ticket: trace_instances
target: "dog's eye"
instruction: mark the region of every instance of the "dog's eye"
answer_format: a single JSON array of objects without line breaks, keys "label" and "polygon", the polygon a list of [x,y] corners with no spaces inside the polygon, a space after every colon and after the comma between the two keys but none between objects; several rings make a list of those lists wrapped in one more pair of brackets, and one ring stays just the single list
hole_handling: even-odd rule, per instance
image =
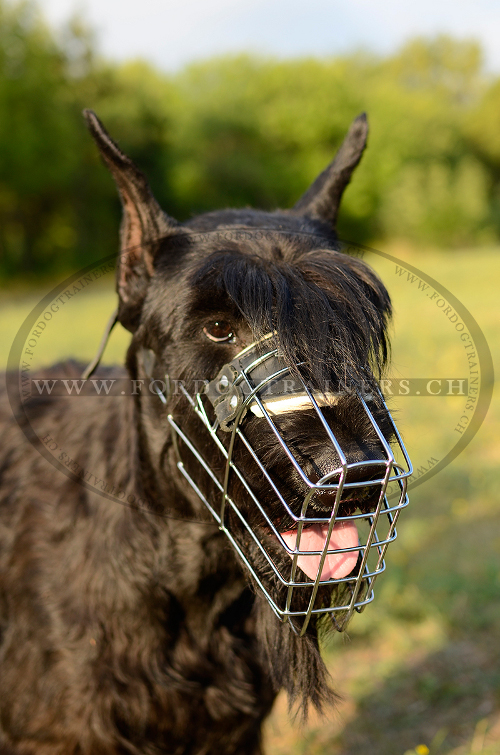
[{"label": "dog's eye", "polygon": [[232,325],[228,321],[218,320],[203,328],[204,334],[211,340],[215,342],[234,342],[234,335]]}]

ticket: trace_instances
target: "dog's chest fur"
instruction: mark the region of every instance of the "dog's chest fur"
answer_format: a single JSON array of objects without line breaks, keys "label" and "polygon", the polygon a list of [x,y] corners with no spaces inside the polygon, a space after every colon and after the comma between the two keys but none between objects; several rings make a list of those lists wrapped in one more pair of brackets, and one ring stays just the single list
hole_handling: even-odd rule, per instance
[{"label": "dog's chest fur", "polygon": [[[151,516],[100,497],[67,478],[45,462],[32,446],[20,444],[20,432],[2,395],[4,439],[1,463],[4,495],[1,502],[0,559],[2,618],[9,616],[10,624],[2,627],[2,725],[24,742],[25,752],[69,752],[70,741],[86,752],[115,752],[119,738],[136,752],[255,752],[258,746],[260,723],[268,713],[276,694],[259,652],[252,613],[254,599],[233,554],[215,525]],[[77,402],[54,400],[41,409],[36,427],[41,437],[56,436],[62,450],[101,481],[124,487],[134,466],[134,406],[119,399],[84,398]],[[51,742],[50,732],[57,715],[61,748]],[[80,375],[72,366],[52,371],[61,377]],[[113,442],[102,443],[112,422]],[[24,700],[22,715],[15,708],[15,700]],[[81,439],[100,438],[100,444]],[[142,749],[149,740],[153,749]],[[36,490],[29,481],[37,479]]]}]

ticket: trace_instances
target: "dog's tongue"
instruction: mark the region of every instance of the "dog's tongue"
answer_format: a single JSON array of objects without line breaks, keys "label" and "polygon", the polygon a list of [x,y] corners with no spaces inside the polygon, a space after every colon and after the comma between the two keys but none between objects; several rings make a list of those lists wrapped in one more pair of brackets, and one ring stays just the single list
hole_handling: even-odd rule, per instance
[{"label": "dog's tongue", "polygon": [[[358,558],[359,550],[349,551],[350,552],[327,555],[321,573],[321,582],[333,578],[337,579],[347,576],[354,568]],[[334,550],[345,548],[356,548],[359,544],[358,532],[355,524],[351,522],[340,522],[334,525],[329,541],[328,550]],[[315,524],[302,530],[299,547],[300,551],[323,551],[328,531],[328,524]],[[297,561],[298,565],[310,579],[315,580],[317,575],[321,555],[300,555]],[[280,534],[287,545],[291,550],[296,548],[297,530],[291,530]]]}]

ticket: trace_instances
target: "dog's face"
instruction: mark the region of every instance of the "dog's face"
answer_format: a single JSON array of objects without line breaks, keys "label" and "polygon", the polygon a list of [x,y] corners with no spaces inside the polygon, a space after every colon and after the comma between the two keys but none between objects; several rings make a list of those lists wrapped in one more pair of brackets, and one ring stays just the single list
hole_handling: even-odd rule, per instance
[{"label": "dog's face", "polygon": [[[134,376],[150,376],[162,381],[168,373],[170,388],[165,406],[156,395],[143,400],[149,456],[159,478],[170,488],[174,480],[178,498],[198,514],[206,510],[200,498],[206,500],[272,605],[285,608],[293,629],[300,630],[298,615],[314,622],[317,611],[365,599],[370,581],[360,587],[355,577],[368,566],[356,525],[368,521],[368,531],[381,507],[388,475],[387,448],[394,439],[394,427],[375,382],[387,359],[387,326],[391,305],[385,288],[367,264],[338,252],[334,226],[340,198],[366,143],[366,120],[356,120],[334,162],[290,212],[263,213],[249,210],[208,213],[181,226],[162,212],[151,195],[142,175],[111,141],[93,114],[88,115],[89,125],[116,180],[123,202],[122,254],[117,279],[120,321],[134,334],[128,362]],[[255,356],[266,369],[266,351],[276,349],[283,375],[301,389],[292,393],[292,400],[267,413],[265,391],[269,393],[271,373],[231,426],[221,425],[203,386],[254,343]]]}]

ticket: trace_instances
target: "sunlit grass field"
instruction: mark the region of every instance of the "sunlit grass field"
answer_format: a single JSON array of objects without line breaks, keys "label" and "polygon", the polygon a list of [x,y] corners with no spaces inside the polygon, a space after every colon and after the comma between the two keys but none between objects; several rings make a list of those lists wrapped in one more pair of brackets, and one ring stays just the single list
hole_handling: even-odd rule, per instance
[{"label": "sunlit grass field", "polygon": [[[498,493],[500,452],[498,398],[495,394],[487,417],[468,447],[447,468],[411,491],[411,506],[403,513],[398,530],[400,538],[388,549],[387,570],[377,585],[375,602],[361,615],[355,616],[348,633],[329,638],[324,650],[334,682],[343,699],[337,709],[322,719],[312,716],[302,728],[290,722],[285,698],[280,698],[264,734],[267,755],[463,755],[500,753],[500,506]],[[405,378],[454,379],[468,378],[466,353],[456,331],[434,299],[406,275],[396,272],[394,263],[370,253],[365,257],[379,272],[391,293],[395,309],[392,376]],[[488,342],[498,372],[500,356],[498,291],[500,278],[500,249],[474,249],[450,252],[413,251],[397,245],[383,246],[383,250],[423,271],[455,295],[477,321]],[[97,347],[105,324],[115,304],[111,274],[66,300],[37,341],[32,364],[45,365],[70,356],[89,362]],[[445,456],[461,436],[455,429],[463,410],[464,396],[415,396],[390,399],[416,469]],[[25,318],[51,286],[35,291],[3,290],[0,314],[0,360],[5,366],[12,341]],[[118,326],[112,336],[104,359],[106,363],[122,362],[129,335]]]}]

